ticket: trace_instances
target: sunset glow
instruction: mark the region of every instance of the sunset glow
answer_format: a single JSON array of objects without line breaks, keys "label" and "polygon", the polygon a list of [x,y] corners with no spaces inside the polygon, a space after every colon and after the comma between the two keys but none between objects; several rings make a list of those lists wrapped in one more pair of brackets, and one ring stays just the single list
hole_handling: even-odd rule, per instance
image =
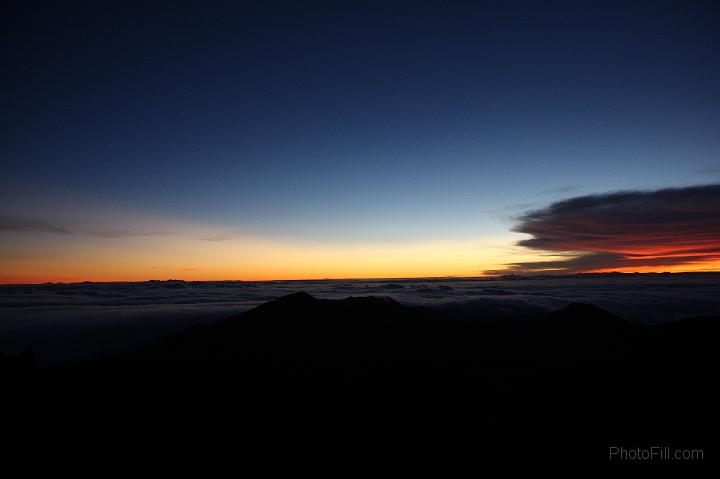
[{"label": "sunset glow", "polygon": [[716,25],[707,5],[679,2],[635,11],[635,7],[531,2],[519,7],[499,2],[412,9],[388,5],[373,13],[358,5],[339,4],[310,13],[295,4],[286,8],[247,7],[240,2],[215,10],[147,8],[147,24],[137,21],[131,8],[22,7],[7,27],[4,124],[0,186],[0,282],[186,280],[477,276],[511,274],[570,274],[594,271],[717,271],[720,260],[720,151]]},{"label": "sunset glow", "polygon": [[251,280],[349,278],[468,276],[480,276],[483,269],[500,268],[508,260],[507,245],[512,242],[508,237],[490,241],[441,241],[361,245],[339,245],[317,244],[291,245],[273,241],[254,239],[211,241],[176,238],[145,238],[141,239],[101,240],[94,239],[84,242],[82,246],[53,244],[41,259],[42,250],[35,250],[33,258],[3,259],[0,263],[5,274],[0,278],[1,283],[23,283],[101,281],[138,281],[152,279],[214,280]]}]

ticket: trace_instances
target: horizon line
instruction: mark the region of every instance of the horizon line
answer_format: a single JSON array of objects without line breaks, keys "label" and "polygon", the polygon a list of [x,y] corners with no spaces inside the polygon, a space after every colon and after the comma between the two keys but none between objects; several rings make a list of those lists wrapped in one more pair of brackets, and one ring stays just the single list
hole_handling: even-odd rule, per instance
[{"label": "horizon line", "polygon": [[31,286],[57,284],[63,284],[67,285],[92,283],[97,284],[132,283],[161,282],[195,282],[199,283],[228,282],[266,283],[277,282],[300,282],[323,281],[392,281],[415,280],[471,280],[507,278],[521,278],[556,277],[589,276],[646,275],[650,276],[665,275],[700,274],[720,274],[720,271],[699,271],[661,271],[631,272],[615,271],[566,273],[562,274],[542,273],[526,274],[512,273],[492,275],[468,276],[428,276],[406,277],[386,277],[334,278],[274,279],[253,280],[243,279],[210,279],[200,280],[171,278],[163,279],[154,278],[143,280],[120,280],[98,281],[87,280],[71,281],[54,281],[11,283],[0,282],[0,286]]}]

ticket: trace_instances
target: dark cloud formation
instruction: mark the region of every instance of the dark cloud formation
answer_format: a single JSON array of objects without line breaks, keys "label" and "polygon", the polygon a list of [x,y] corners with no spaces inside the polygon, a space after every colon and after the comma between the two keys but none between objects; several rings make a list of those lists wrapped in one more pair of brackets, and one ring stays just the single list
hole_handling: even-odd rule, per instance
[{"label": "dark cloud formation", "polygon": [[173,234],[172,232],[157,230],[141,230],[120,229],[116,230],[107,230],[87,231],[83,233],[89,236],[110,239],[117,239],[130,238],[154,236],[164,236]]},{"label": "dark cloud formation", "polygon": [[73,234],[71,230],[62,226],[54,224],[42,219],[27,217],[0,216],[0,231],[15,232],[35,232],[59,234],[68,235]]},{"label": "dark cloud formation", "polygon": [[567,259],[510,264],[506,273],[571,273],[603,270],[687,265],[689,269],[702,269],[703,264],[720,260],[720,185],[704,185],[680,188],[671,188],[652,191],[627,191],[578,197],[557,202],[544,209],[532,211],[522,216],[514,230],[533,236],[519,242],[519,246],[565,255]]},{"label": "dark cloud formation", "polygon": [[217,235],[195,238],[201,241],[214,242],[218,242],[236,240],[246,235],[238,233],[222,233]]},{"label": "dark cloud formation", "polygon": [[80,235],[110,239],[117,239],[141,237],[171,235],[176,233],[169,231],[150,229],[90,229],[78,227],[72,227],[44,219],[35,217],[13,216],[0,216],[0,231],[9,232],[40,233],[66,235]]},{"label": "dark cloud formation", "polygon": [[715,165],[713,166],[709,166],[701,169],[697,171],[697,173],[704,176],[713,175],[720,175],[720,165]]}]

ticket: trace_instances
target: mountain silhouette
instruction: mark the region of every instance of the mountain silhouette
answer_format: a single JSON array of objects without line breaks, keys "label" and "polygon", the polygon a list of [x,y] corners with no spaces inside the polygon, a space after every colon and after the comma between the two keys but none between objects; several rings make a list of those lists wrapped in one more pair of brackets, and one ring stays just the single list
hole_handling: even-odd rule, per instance
[{"label": "mountain silhouette", "polygon": [[580,328],[617,328],[625,325],[625,321],[617,316],[594,305],[581,303],[572,303],[567,306],[559,310],[550,313],[544,320],[547,326],[552,325],[556,327],[569,328],[577,330]]},{"label": "mountain silhouette", "polygon": [[442,354],[447,349],[445,336],[456,334],[455,328],[428,310],[407,307],[387,297],[351,297],[341,300],[317,299],[306,293],[297,293],[264,304],[241,315],[223,320],[209,326],[197,327],[170,337],[154,345],[124,356],[123,360],[137,362],[189,362],[230,361],[250,375],[266,379],[270,377],[313,377],[326,381],[360,380],[367,378],[386,380],[401,373],[405,379],[422,371],[426,372],[443,363]]},{"label": "mountain silhouette", "polygon": [[538,359],[560,360],[566,362],[574,360],[619,360],[629,354],[631,347],[629,341],[633,328],[621,318],[592,304],[572,303],[562,309],[552,312],[535,324],[534,349],[539,350],[537,355]]},{"label": "mountain silhouette", "polygon": [[[119,357],[122,362],[191,362],[228,361],[261,375],[302,376],[320,376],[335,375],[346,380],[401,376],[405,380],[414,377],[439,379],[480,374],[489,365],[550,363],[567,365],[577,362],[636,360],[646,361],[663,357],[672,349],[679,360],[698,355],[696,344],[705,344],[716,332],[718,322],[708,319],[692,319],[664,325],[638,326],[592,304],[573,303],[538,320],[485,321],[482,317],[455,317],[426,308],[405,306],[388,297],[377,296],[319,299],[301,292],[270,301],[242,314],[208,325],[198,326],[174,335],[147,347]],[[712,351],[708,344],[705,353]]]},{"label": "mountain silhouette", "polygon": [[[598,462],[618,437],[648,441],[716,430],[703,411],[713,410],[718,399],[712,379],[717,358],[718,318],[696,318],[655,326],[635,325],[591,304],[574,303],[538,319],[521,318],[493,321],[419,307],[410,307],[380,296],[321,299],[297,292],[209,325],[197,326],[131,352],[116,357],[43,368],[4,377],[17,378],[7,384],[13,414],[8,427],[18,438],[33,430],[30,440],[52,449],[71,444],[157,447],[161,444],[175,453],[191,444],[195,455],[197,448],[234,451],[240,437],[253,446],[288,441],[290,450],[302,451],[313,435],[323,435],[322,454],[340,455],[381,446],[397,454],[401,446],[413,451],[407,458],[455,456],[474,458],[481,450],[504,463],[516,460],[514,451],[522,449],[524,461],[555,461],[558,446],[571,457],[562,460]],[[229,442],[218,431],[231,432]]]}]

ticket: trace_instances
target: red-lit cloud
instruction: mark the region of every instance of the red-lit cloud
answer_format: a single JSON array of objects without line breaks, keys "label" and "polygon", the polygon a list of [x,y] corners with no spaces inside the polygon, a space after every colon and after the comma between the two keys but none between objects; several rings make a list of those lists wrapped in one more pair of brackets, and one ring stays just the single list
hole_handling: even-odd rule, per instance
[{"label": "red-lit cloud", "polygon": [[547,208],[530,212],[521,217],[515,231],[528,234],[533,237],[519,242],[520,246],[566,256],[566,258],[546,261],[516,263],[510,264],[506,273],[569,273],[616,270],[635,270],[642,271],[684,268],[688,270],[715,269],[720,265],[720,184],[666,189],[646,192],[632,191],[577,197],[554,203]]}]

